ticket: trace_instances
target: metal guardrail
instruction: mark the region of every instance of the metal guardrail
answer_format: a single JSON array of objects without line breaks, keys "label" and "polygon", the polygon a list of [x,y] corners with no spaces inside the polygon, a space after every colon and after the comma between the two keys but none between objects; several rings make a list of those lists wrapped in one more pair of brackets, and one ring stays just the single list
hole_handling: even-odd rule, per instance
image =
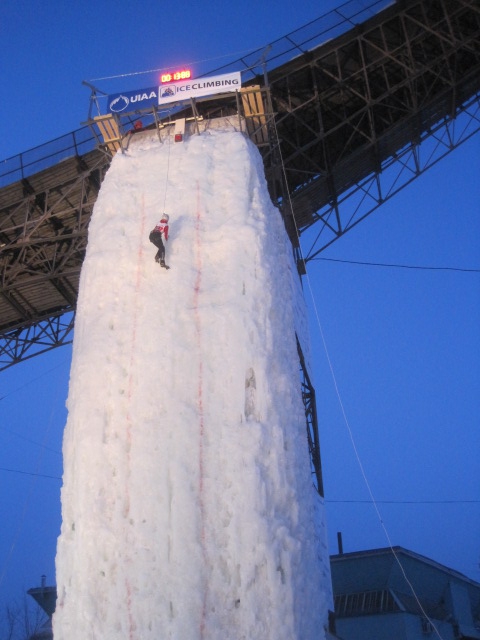
[{"label": "metal guardrail", "polygon": [[0,162],[0,188],[21,180],[41,171],[49,168],[70,157],[83,155],[97,147],[97,141],[89,127],[85,126],[42,145],[38,146],[14,156]]},{"label": "metal guardrail", "polygon": [[[288,61],[301,54],[341,35],[353,27],[362,23],[388,6],[394,4],[396,0],[374,0],[368,3],[363,0],[350,0],[336,9],[329,12],[265,46],[257,49],[247,55],[202,75],[204,77],[222,71],[241,70],[245,82]],[[99,143],[89,126],[85,126],[72,132],[0,162],[0,188],[4,187],[50,167],[69,157],[80,156],[95,149]]]},{"label": "metal guardrail", "polygon": [[396,0],[350,0],[344,4],[263,47],[259,48],[240,58],[215,69],[204,75],[211,75],[212,73],[242,70],[245,82],[290,61],[295,57],[337,38],[356,26],[360,25],[387,7],[395,4]]}]

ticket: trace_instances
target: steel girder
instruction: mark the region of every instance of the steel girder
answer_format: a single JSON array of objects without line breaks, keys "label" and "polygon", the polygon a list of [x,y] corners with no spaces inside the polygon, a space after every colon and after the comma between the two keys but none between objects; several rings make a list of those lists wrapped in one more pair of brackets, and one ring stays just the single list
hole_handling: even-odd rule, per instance
[{"label": "steel girder", "polygon": [[[333,25],[333,39],[308,50],[326,36],[320,19],[278,41],[254,65],[243,59],[232,64],[237,68],[246,65],[247,85],[262,85],[265,110],[255,139],[255,117],[248,128],[262,155],[270,194],[282,212],[302,269],[304,260],[313,259],[324,249],[415,178],[480,129],[480,8],[478,0],[401,0],[386,6],[383,0],[364,9],[371,15],[378,8],[383,9],[366,21],[353,0],[324,17]],[[74,312],[91,211],[110,159],[100,149],[81,154],[75,146],[71,157],[0,190],[0,370],[32,355],[65,343],[73,325],[73,317],[62,323],[61,316]],[[201,107],[204,118],[223,115],[223,104]],[[298,237],[302,232],[312,245],[302,257],[298,249]],[[357,24],[348,32],[344,24]],[[266,142],[262,129],[269,131]]]},{"label": "steel girder", "polygon": [[76,307],[80,273],[87,243],[88,225],[108,160],[103,153],[95,153],[83,158],[75,157],[61,163],[56,167],[22,180],[2,190],[0,209],[0,275],[1,279],[0,302],[0,316],[2,320],[2,338],[0,342],[0,370],[36,354],[65,343],[73,327],[73,313]]},{"label": "steel girder", "polygon": [[380,171],[370,174],[359,180],[351,187],[338,195],[334,201],[323,206],[316,212],[310,225],[302,230],[305,238],[302,260],[306,262],[313,260],[325,249],[335,241],[358,224],[374,211],[447,155],[480,130],[480,92],[472,101],[465,105],[461,115],[454,119],[446,117],[426,135],[422,136],[419,140],[408,143],[394,155],[382,162]]},{"label": "steel girder", "polygon": [[321,461],[320,442],[317,417],[315,391],[310,379],[301,347],[297,335],[297,350],[299,358],[299,364],[302,395],[305,411],[307,437],[312,475],[315,488],[321,497],[324,497],[324,491]]},{"label": "steel girder", "polygon": [[59,315],[42,319],[25,328],[20,328],[4,333],[0,342],[0,371],[8,368],[13,365],[49,351],[53,348],[71,343],[73,339],[73,333],[75,313],[59,312]]},{"label": "steel girder", "polygon": [[[268,77],[275,132],[270,147],[261,148],[272,195],[283,193],[279,199],[292,240],[296,244],[298,235],[320,221],[316,245],[309,251],[308,258],[313,257],[395,193],[432,164],[421,160],[420,145],[429,140],[442,149],[440,154],[433,152],[436,161],[480,129],[479,111],[480,97],[480,7],[477,0],[409,0],[393,5],[366,22],[325,45],[305,53],[289,63],[269,72]],[[340,207],[355,194],[363,200],[364,206],[356,206]],[[383,181],[396,184],[397,188],[382,186]],[[463,114],[462,125],[458,126],[454,121]],[[392,180],[391,173],[398,169],[397,178]],[[412,163],[416,169],[404,171]],[[408,174],[407,183],[399,177]]]}]

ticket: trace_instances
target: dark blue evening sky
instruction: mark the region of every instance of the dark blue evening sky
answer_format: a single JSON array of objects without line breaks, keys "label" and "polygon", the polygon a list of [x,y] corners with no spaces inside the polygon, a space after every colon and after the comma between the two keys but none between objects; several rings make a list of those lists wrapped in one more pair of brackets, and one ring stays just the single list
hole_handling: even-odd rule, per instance
[{"label": "dark blue evening sky", "polygon": [[[310,266],[304,289],[311,314],[311,332],[327,507],[330,553],[336,553],[336,531],[342,531],[345,552],[399,544],[480,581],[480,461],[479,450],[480,386],[480,138],[477,134],[324,252]],[[333,1],[206,2],[198,5],[182,0],[168,4],[147,0],[137,6],[123,0],[85,0],[80,3],[25,0],[4,0],[0,6],[0,40],[3,132],[0,141],[0,161],[80,127],[89,112],[89,91],[81,82],[88,79],[106,92],[154,86],[158,73],[132,73],[190,65],[198,75],[278,38],[340,4]],[[71,347],[64,347],[0,373],[0,604],[39,584],[41,573],[53,584],[55,547],[60,524],[61,440],[65,420]],[[373,493],[382,521],[370,501]]]}]

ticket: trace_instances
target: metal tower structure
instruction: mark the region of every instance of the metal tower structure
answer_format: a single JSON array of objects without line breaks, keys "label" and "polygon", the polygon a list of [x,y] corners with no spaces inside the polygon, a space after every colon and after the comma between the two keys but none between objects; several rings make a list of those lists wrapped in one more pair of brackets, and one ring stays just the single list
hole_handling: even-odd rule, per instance
[{"label": "metal tower structure", "polygon": [[[298,258],[299,271],[304,272],[305,264],[399,191],[480,129],[480,8],[478,0],[377,0],[368,4],[354,0],[259,50],[220,69],[242,70],[243,90],[233,98],[207,99],[177,106],[181,117],[211,118],[230,113],[244,120],[250,136],[260,150],[272,199],[279,206]],[[89,220],[103,178],[111,160],[111,150],[91,123],[83,128],[3,162],[0,178],[0,370],[71,341],[80,272],[86,248]],[[298,253],[298,236],[308,229],[313,240],[306,256]],[[165,126],[161,113],[155,109],[142,115],[153,129]],[[123,129],[135,115],[130,114],[124,121],[117,119],[120,149]]]}]

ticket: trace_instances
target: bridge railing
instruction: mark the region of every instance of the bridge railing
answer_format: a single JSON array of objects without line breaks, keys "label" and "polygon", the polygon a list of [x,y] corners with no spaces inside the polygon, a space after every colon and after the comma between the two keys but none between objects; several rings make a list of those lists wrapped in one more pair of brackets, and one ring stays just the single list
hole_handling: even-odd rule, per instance
[{"label": "bridge railing", "polygon": [[[344,4],[265,46],[251,52],[247,55],[203,75],[211,75],[219,71],[242,70],[242,79],[246,81],[278,66],[305,52],[341,35],[354,26],[362,23],[388,6],[394,4],[396,0],[349,0]],[[4,187],[52,166],[69,157],[76,155],[82,155],[96,148],[98,142],[89,126],[85,126],[58,138],[12,157],[0,161],[0,188]]]},{"label": "bridge railing", "polygon": [[14,156],[0,162],[0,188],[4,187],[36,173],[49,168],[68,158],[76,155],[80,156],[96,148],[97,142],[90,128],[86,126]]},{"label": "bridge railing", "polygon": [[389,6],[395,4],[396,0],[349,0],[335,9],[327,13],[263,47],[257,49],[204,75],[210,75],[220,71],[225,72],[242,70],[242,80],[246,81],[290,61],[295,57],[304,53],[340,36],[354,27],[363,23]]}]

